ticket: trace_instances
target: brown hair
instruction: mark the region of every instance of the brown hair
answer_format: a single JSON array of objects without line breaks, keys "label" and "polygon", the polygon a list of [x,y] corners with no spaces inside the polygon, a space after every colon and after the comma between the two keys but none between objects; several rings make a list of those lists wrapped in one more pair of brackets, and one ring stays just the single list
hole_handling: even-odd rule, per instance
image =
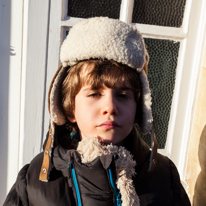
[{"label": "brown hair", "polygon": [[[87,85],[91,85],[92,89],[96,89],[100,88],[103,84],[109,88],[113,88],[117,87],[122,89],[127,88],[126,83],[130,82],[129,83],[134,93],[135,100],[137,104],[136,115],[136,121],[138,124],[142,111],[140,101],[140,86],[138,74],[136,70],[131,68],[126,65],[121,64],[116,62],[112,60],[101,60],[90,60],[82,61],[70,68],[68,68],[68,73],[62,85],[62,104],[65,114],[68,116],[74,117],[74,113],[75,97],[80,90],[82,86]],[[76,125],[69,123],[74,129]],[[88,70],[85,75],[84,69]]]}]

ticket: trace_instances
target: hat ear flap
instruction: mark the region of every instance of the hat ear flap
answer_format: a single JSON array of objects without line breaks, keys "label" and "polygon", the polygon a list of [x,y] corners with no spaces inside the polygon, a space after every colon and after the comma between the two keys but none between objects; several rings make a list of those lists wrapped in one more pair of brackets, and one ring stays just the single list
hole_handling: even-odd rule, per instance
[{"label": "hat ear flap", "polygon": [[[141,123],[143,119],[143,106],[144,104],[142,94],[143,96],[143,87],[142,89],[143,84],[141,83],[140,83],[140,88],[141,88],[139,99],[137,103],[137,107],[135,108],[137,108],[136,113],[135,124],[136,122],[139,126],[143,124]],[[149,57],[147,53],[145,57],[145,62],[142,69],[145,73],[147,76],[148,72],[148,67]],[[140,80],[140,75],[139,78],[140,82],[145,82],[145,80]]]},{"label": "hat ear flap", "polygon": [[149,86],[149,84],[145,70],[140,70],[142,71],[138,72],[139,76],[140,84],[141,91],[139,92],[141,93],[140,98],[140,104],[138,110],[141,110],[141,112],[139,115],[139,117],[138,124],[142,133],[145,134],[151,131],[153,119],[152,117],[151,104],[152,106],[151,99],[151,92]]},{"label": "hat ear flap", "polygon": [[67,74],[67,69],[68,71],[69,67],[62,67],[62,65],[61,65],[55,75],[51,83],[48,96],[48,106],[50,114],[51,121],[56,123],[58,125],[62,125],[66,123],[67,121],[66,115],[65,114],[63,110],[62,104],[61,93],[62,82],[63,82]]},{"label": "hat ear flap", "polygon": [[151,151],[150,158],[149,167],[148,171],[151,172],[155,169],[157,162],[157,148],[158,144],[157,146],[157,141],[153,128],[151,130]]}]

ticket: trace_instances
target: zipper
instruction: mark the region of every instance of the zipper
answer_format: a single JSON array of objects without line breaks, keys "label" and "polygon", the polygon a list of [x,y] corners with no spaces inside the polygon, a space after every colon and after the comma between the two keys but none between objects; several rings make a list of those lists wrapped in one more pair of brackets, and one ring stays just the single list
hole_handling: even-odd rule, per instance
[{"label": "zipper", "polygon": [[114,183],[112,174],[111,169],[109,166],[108,170],[110,182],[114,193],[115,198],[115,202],[114,206],[121,206],[122,205],[121,202],[121,197],[120,192],[117,191]]},{"label": "zipper", "polygon": [[72,173],[72,176],[75,188],[77,199],[78,206],[82,206],[80,195],[80,193],[77,181],[75,170],[72,165],[71,163],[68,163],[70,167],[68,168],[71,169]]}]

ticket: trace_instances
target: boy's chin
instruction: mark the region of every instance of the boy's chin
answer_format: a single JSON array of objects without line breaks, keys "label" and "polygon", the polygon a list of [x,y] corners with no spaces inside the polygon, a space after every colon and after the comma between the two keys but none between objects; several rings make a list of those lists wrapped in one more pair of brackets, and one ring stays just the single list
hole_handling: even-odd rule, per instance
[{"label": "boy's chin", "polygon": [[98,136],[97,138],[103,143],[106,144],[111,144],[119,146],[122,146],[125,138],[121,139],[111,138],[106,138]]},{"label": "boy's chin", "polygon": [[111,135],[105,134],[107,135],[103,134],[91,135],[86,135],[80,134],[80,138],[82,139],[86,139],[90,137],[94,137],[99,139],[101,143],[102,142],[104,144],[111,144],[119,146],[123,145],[124,139],[127,137],[124,137],[118,134],[109,134]]}]

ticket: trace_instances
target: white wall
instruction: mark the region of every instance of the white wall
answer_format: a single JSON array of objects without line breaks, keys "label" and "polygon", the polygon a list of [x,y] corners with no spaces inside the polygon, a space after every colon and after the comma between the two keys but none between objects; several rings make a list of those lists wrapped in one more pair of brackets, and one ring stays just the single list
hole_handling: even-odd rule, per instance
[{"label": "white wall", "polygon": [[8,192],[16,180],[17,174],[23,165],[29,163],[34,156],[42,150],[42,139],[44,119],[43,117],[44,109],[45,90],[46,73],[47,61],[47,53],[49,5],[50,1],[34,0],[36,1],[12,0],[0,0],[0,96],[0,158],[1,165],[0,178],[0,205],[2,205]]},{"label": "white wall", "polygon": [[20,106],[21,68],[22,40],[22,19],[23,3],[22,5],[23,0],[1,0],[0,3],[0,132],[0,154],[1,170],[0,175],[0,205],[2,205],[5,199],[7,193],[10,188],[15,181],[18,170],[18,158],[19,136],[19,128]]}]

